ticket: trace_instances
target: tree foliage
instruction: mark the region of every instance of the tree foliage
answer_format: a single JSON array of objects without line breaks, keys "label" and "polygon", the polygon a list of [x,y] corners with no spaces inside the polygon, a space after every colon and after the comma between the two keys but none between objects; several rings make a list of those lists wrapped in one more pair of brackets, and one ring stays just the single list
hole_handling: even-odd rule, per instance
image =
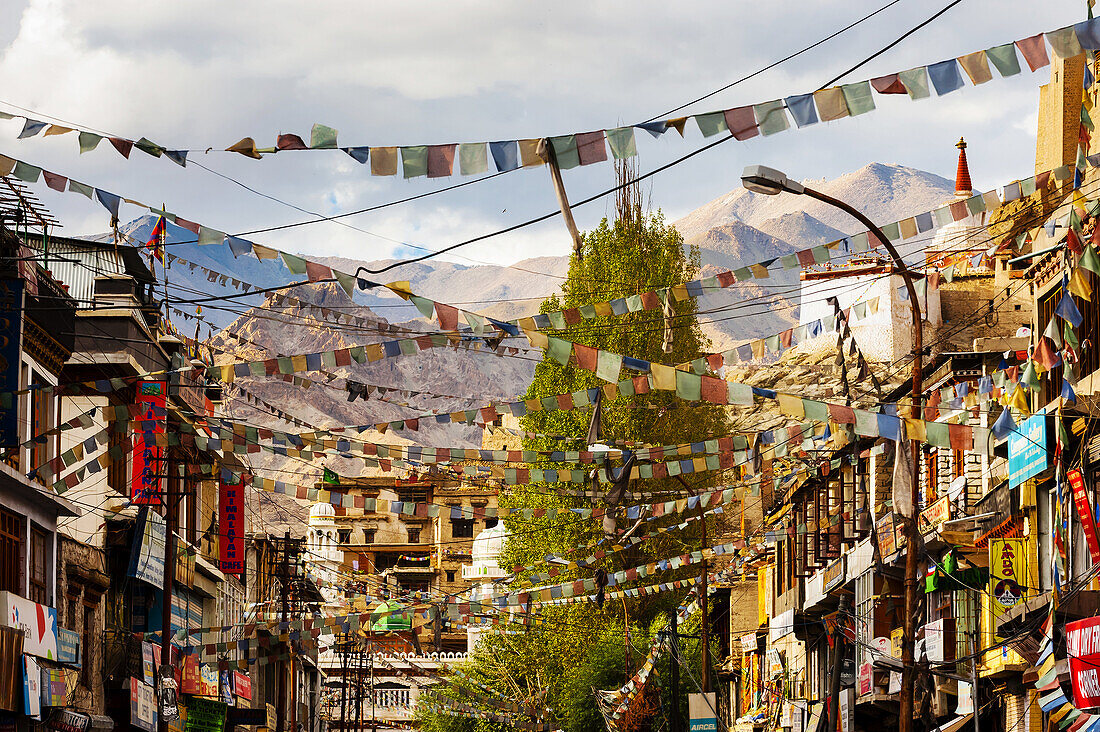
[{"label": "tree foliage", "polygon": [[[613,689],[626,682],[627,668],[636,669],[651,645],[653,636],[682,598],[684,593],[668,593],[647,599],[608,602],[601,608],[589,603],[535,607],[536,623],[523,631],[486,634],[468,665],[486,683],[511,695],[546,689],[546,704],[563,730],[595,730],[604,726],[594,699],[594,689]],[[582,256],[574,256],[561,292],[542,303],[542,312],[589,305],[663,288],[693,279],[699,268],[698,250],[686,249],[680,235],[658,212],[649,215],[633,204],[612,223],[605,218],[595,230],[584,234]],[[694,361],[707,352],[709,343],[699,327],[695,300],[672,298],[669,317],[660,309],[585,319],[552,335],[627,356],[674,365]],[[679,445],[722,435],[726,415],[720,407],[701,403],[686,404],[667,391],[604,400],[604,439]],[[583,559],[604,536],[600,519],[560,518],[553,520],[527,519],[513,513],[504,521],[510,533],[500,564],[505,567],[538,565],[534,572],[546,572],[546,556],[581,548],[570,557]],[[524,438],[524,450],[583,450],[591,409],[530,412],[520,423],[525,431],[539,435]],[[524,398],[534,399],[606,385],[595,374],[544,357]],[[698,548],[698,521],[690,531],[657,535],[629,551],[618,553],[603,563],[607,572]],[[590,501],[575,494],[581,486],[562,484],[520,486],[500,495],[500,505],[530,508],[591,506]],[[715,479],[703,473],[684,483],[674,478],[647,481],[630,489],[680,498],[703,489]],[[423,729],[478,730],[498,728],[482,722],[426,715]],[[559,575],[554,582],[593,577],[592,568]],[[677,572],[662,573],[662,580],[695,575],[698,567],[686,567]],[[663,351],[666,323],[672,327],[671,350]],[[631,643],[627,649],[623,624],[631,625]],[[531,571],[520,571],[520,584]]]}]

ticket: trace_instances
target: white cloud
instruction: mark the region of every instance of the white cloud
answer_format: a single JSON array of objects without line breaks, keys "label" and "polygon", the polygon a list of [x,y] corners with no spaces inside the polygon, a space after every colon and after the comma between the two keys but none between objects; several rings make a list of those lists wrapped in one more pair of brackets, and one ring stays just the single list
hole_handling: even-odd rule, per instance
[{"label": "white cloud", "polygon": [[[815,40],[878,6],[880,0],[738,4],[714,2],[613,4],[571,1],[548,5],[453,2],[369,3],[225,2],[151,3],[134,0],[29,0],[20,16],[8,5],[0,15],[18,22],[16,29],[0,33],[0,77],[5,81],[0,100],[135,138],[145,135],[168,146],[223,147],[248,134],[269,145],[279,131],[307,135],[315,120],[339,128],[344,144],[408,144],[522,137],[610,126],[662,112]],[[1046,70],[917,103],[889,100],[867,116],[743,143],[730,142],[648,181],[654,202],[674,218],[736,186],[741,165],[768,161],[804,177],[832,177],[874,160],[912,165],[948,176],[954,171],[954,139],[966,135],[975,180],[994,185],[1031,170],[1037,86],[1048,78]],[[256,240],[289,249],[374,259],[389,255],[399,241],[435,250],[557,208],[544,170],[514,172],[496,180],[347,220],[377,237],[328,223],[256,236]],[[310,217],[190,165],[187,171],[138,153],[125,162],[108,146],[77,157],[75,135],[14,142],[19,124],[0,124],[0,150],[110,190],[156,204],[227,231],[247,231]],[[259,162],[223,153],[191,153],[192,160],[232,176],[256,190],[323,215],[370,206],[459,182],[371,178],[368,168],[334,152],[285,154]],[[962,4],[852,75],[848,81],[935,61],[1080,20],[1079,0],[1005,0],[993,14],[987,4]],[[692,108],[703,111],[811,90],[932,13],[927,4],[901,4],[817,50]],[[499,263],[568,250],[569,242],[559,218],[463,249],[462,257]],[[106,218],[94,203],[42,189],[42,198],[66,222],[66,233],[105,230]],[[685,141],[672,134],[657,142],[639,134],[642,170],[649,170],[702,144],[693,128]],[[570,197],[576,201],[610,186],[609,165],[566,173]],[[593,226],[607,209],[601,201],[577,210],[580,225]]]}]

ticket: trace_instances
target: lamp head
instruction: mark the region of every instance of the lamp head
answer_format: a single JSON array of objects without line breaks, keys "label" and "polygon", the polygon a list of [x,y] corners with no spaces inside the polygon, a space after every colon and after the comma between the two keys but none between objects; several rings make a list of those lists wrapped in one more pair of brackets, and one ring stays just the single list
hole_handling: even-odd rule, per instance
[{"label": "lamp head", "polygon": [[782,192],[800,194],[804,193],[804,187],[796,181],[789,180],[785,174],[777,170],[762,165],[751,165],[744,168],[742,175],[743,186],[750,191],[766,195],[776,195]]}]

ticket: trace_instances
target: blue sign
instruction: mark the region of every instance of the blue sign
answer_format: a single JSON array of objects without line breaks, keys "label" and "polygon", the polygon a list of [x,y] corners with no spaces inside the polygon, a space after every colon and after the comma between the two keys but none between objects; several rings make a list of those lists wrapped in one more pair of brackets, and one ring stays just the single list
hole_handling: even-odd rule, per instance
[{"label": "blue sign", "polygon": [[1010,433],[1008,439],[1009,467],[1009,485],[1013,488],[1048,468],[1047,432],[1047,415],[1039,412],[1021,423],[1018,429]]},{"label": "blue sign", "polygon": [[81,636],[77,633],[73,631],[59,627],[57,630],[57,649],[58,653],[57,658],[58,663],[71,666],[80,667],[81,663],[80,656],[80,644]]},{"label": "blue sign", "polygon": [[24,282],[19,279],[0,279],[0,395],[0,447],[11,447],[19,445],[18,398],[11,394],[19,389],[21,340],[22,330],[22,314],[24,299]]}]

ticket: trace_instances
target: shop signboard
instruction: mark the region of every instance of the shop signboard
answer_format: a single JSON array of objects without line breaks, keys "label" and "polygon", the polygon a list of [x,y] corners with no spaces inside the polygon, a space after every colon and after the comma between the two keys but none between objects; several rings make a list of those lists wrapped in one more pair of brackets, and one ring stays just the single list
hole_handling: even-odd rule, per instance
[{"label": "shop signboard", "polygon": [[715,693],[695,693],[689,694],[689,732],[717,732],[718,728],[717,721],[717,711],[718,707]]},{"label": "shop signboard", "polygon": [[874,678],[873,665],[870,661],[860,664],[858,674],[859,695],[864,696],[873,693],[873,680]]},{"label": "shop signboard", "polygon": [[200,682],[199,695],[213,699],[219,698],[219,679],[218,666],[215,664],[200,664]]},{"label": "shop signboard", "polygon": [[220,683],[221,701],[230,707],[235,706],[235,698],[232,685],[232,677],[229,669],[223,669],[220,673]]},{"label": "shop signboard", "polygon": [[1100,707],[1100,617],[1093,617],[1067,623],[1065,629],[1067,654],[1069,658],[1069,666],[1074,698],[1074,706],[1079,709]]},{"label": "shop signboard", "polygon": [[181,683],[181,689],[182,693],[192,695],[199,695],[201,688],[201,677],[199,665],[196,656],[193,654],[184,655],[183,666],[183,671]]},{"label": "shop signboard", "polygon": [[130,677],[131,703],[131,725],[139,728],[148,732],[156,732],[157,724],[157,704],[153,685],[144,683],[141,679]]},{"label": "shop signboard", "polygon": [[926,534],[938,528],[951,518],[951,500],[948,495],[944,495],[926,509],[920,513],[919,526],[922,533]]},{"label": "shop signboard", "polygon": [[200,698],[193,698],[188,708],[186,724],[186,732],[222,732],[225,726],[227,708],[225,704],[210,699]]},{"label": "shop signboard", "polygon": [[79,668],[81,664],[80,653],[81,637],[79,633],[63,628],[57,628],[57,659],[58,663],[65,665]]},{"label": "shop signboard", "polygon": [[1093,566],[1100,566],[1100,541],[1098,537],[1092,502],[1089,497],[1081,471],[1075,468],[1067,471],[1066,476],[1072,491],[1082,530],[1084,534]]},{"label": "shop signboard", "polygon": [[1022,422],[1017,430],[1009,433],[1008,440],[1009,472],[1009,486],[1013,488],[1046,469],[1048,465],[1047,444],[1047,415],[1038,413]]},{"label": "shop signboard", "polygon": [[41,692],[42,705],[48,707],[67,707],[70,689],[75,687],[75,683],[71,684],[69,679],[76,680],[69,675],[78,673],[74,670],[53,668],[41,668]]},{"label": "shop signboard", "polygon": [[755,632],[742,635],[740,639],[742,652],[744,654],[756,653],[758,646],[758,640]]},{"label": "shop signboard", "polygon": [[827,565],[824,569],[822,579],[824,592],[829,592],[844,584],[846,567],[845,556],[843,555],[838,558]]},{"label": "shop signboard", "polygon": [[3,625],[21,630],[24,635],[23,653],[51,660],[57,660],[57,614],[54,608],[38,604],[13,593],[5,591],[0,593],[0,611]]},{"label": "shop signboard", "polygon": [[155,435],[163,433],[166,414],[167,381],[149,380],[137,382],[136,402],[143,414],[134,424],[138,427],[133,440],[131,483],[131,501],[136,505],[160,505],[166,486],[166,476],[161,461],[162,449],[155,444]]},{"label": "shop signboard", "polygon": [[225,573],[240,576],[245,572],[244,527],[244,514],[245,508],[243,479],[239,476],[233,479],[224,474],[219,483],[219,527],[221,534],[219,538],[220,555],[219,568]]},{"label": "shop signboard", "polygon": [[251,678],[248,674],[238,671],[233,671],[233,690],[235,695],[247,700],[252,700],[252,691]]},{"label": "shop signboard", "polygon": [[993,615],[996,621],[1012,608],[1024,600],[1026,584],[1026,550],[1025,540],[1020,538],[990,538],[989,543],[989,565],[990,581],[989,588],[992,598]]},{"label": "shop signboard", "polygon": [[47,721],[46,727],[54,732],[89,732],[91,718],[86,714],[63,708],[58,708],[53,711]]},{"label": "shop signboard", "polygon": [[147,583],[159,589],[164,586],[164,561],[167,530],[164,518],[147,507],[141,507],[136,525],[128,575]]},{"label": "shop signboard", "polygon": [[23,711],[25,715],[39,720],[41,716],[41,670],[35,657],[25,654],[23,668],[24,672],[23,679],[24,702]]}]

